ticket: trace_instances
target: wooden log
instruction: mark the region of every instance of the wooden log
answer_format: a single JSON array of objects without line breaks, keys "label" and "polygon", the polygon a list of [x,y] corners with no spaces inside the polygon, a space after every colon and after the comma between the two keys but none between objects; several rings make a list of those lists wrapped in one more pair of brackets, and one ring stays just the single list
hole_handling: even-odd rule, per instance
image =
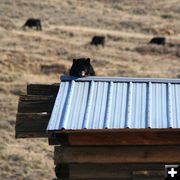
[{"label": "wooden log", "polygon": [[55,169],[56,175],[59,178],[80,178],[84,179],[91,178],[113,178],[111,179],[122,178],[128,179],[132,178],[132,174],[138,175],[138,177],[145,177],[143,178],[150,177],[162,177],[162,171],[164,176],[164,167],[163,165],[149,164],[151,165],[143,164],[57,164]]},{"label": "wooden log", "polygon": [[48,84],[31,84],[27,85],[27,94],[30,95],[51,95],[56,96],[58,92],[59,88],[59,83],[55,83],[57,84],[46,85]]},{"label": "wooden log", "polygon": [[171,128],[167,129],[126,129],[112,130],[108,129],[96,130],[87,130],[75,131],[77,130],[71,131],[61,130],[61,133],[57,132],[54,137],[55,137],[55,141],[49,141],[50,145],[71,145],[75,146],[80,145],[102,145],[100,146],[109,145],[175,145],[179,144],[180,146],[180,129],[174,129]]},{"label": "wooden log", "polygon": [[[99,180],[103,178],[86,178],[87,179],[83,178],[59,178],[57,179],[52,179],[55,180]],[[132,178],[113,178],[113,180],[132,180]],[[105,180],[112,180],[112,178],[104,178],[102,179]],[[159,179],[157,180],[161,180],[163,179]],[[153,180],[154,180],[154,179],[153,178]],[[155,180],[156,180],[156,179],[155,178]]]},{"label": "wooden log", "polygon": [[[68,167],[69,171],[69,174],[64,174],[64,172],[62,172],[67,170],[61,169],[63,167],[60,167],[61,171],[60,169],[61,173],[59,175],[57,171],[56,174],[59,179],[60,178],[85,178],[83,179],[90,178],[131,178],[131,171],[127,170],[122,170],[118,169],[119,171],[116,169],[112,170],[112,169],[109,170],[108,168],[103,170],[104,169],[95,169],[91,166],[92,167],[88,169],[82,168],[84,169],[78,169],[80,168],[73,166],[75,167]],[[68,176],[63,176],[66,175]],[[97,167],[96,165],[95,167]]]},{"label": "wooden log", "polygon": [[165,170],[163,169],[161,170],[142,170],[144,171],[140,170],[134,170],[132,173],[132,179],[135,180],[141,180],[146,179],[151,180],[149,179],[157,180],[164,179],[165,177]]},{"label": "wooden log", "polygon": [[46,130],[49,121],[50,115],[51,114],[35,113],[18,113],[16,116],[16,123],[15,130],[16,134],[15,137],[18,138],[23,138],[40,137],[48,137],[48,134]]},{"label": "wooden log", "polygon": [[99,146],[101,147],[94,146],[70,147],[56,146],[55,148],[55,152],[54,156],[55,164],[62,163],[66,163],[64,164],[71,163],[165,163],[163,164],[173,163],[177,164],[180,163],[180,158],[179,154],[180,150],[180,146],[171,145],[167,146],[147,146],[144,145],[140,146]]},{"label": "wooden log", "polygon": [[35,113],[44,112],[51,113],[55,101],[55,97],[54,96],[50,96],[34,95],[21,95],[19,99],[18,109],[18,113]]},{"label": "wooden log", "polygon": [[27,86],[27,93],[30,95],[24,95],[20,96],[19,100],[18,109],[18,113],[16,119],[16,125],[15,129],[16,133],[16,138],[21,138],[42,137],[48,137],[48,135],[46,129],[55,100],[57,94],[59,89],[59,84],[48,85],[44,84],[31,84]]},{"label": "wooden log", "polygon": [[164,180],[165,179],[164,175],[163,177],[156,176],[142,177],[144,176],[140,177],[134,177],[130,180]]}]

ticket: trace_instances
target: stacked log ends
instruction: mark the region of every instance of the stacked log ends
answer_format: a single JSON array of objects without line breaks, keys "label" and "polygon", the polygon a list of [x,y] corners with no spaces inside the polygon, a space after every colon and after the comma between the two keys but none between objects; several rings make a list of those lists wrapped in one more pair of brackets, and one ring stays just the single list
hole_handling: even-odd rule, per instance
[{"label": "stacked log ends", "polygon": [[18,112],[16,116],[16,127],[15,125],[16,138],[29,138],[36,137],[34,138],[41,137],[48,137],[47,131],[46,130],[53,107],[57,93],[59,88],[59,84],[48,85],[36,84],[31,84],[27,86],[27,95],[21,95],[19,98],[18,108]]}]

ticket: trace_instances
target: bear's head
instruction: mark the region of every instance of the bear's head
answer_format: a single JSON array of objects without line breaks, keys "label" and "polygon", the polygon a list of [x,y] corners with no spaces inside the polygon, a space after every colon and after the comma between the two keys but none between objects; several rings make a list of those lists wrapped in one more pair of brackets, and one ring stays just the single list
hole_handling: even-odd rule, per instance
[{"label": "bear's head", "polygon": [[73,63],[70,70],[70,76],[84,77],[87,76],[94,76],[95,74],[94,70],[91,64],[90,63],[90,58],[81,58],[79,59],[73,59]]}]

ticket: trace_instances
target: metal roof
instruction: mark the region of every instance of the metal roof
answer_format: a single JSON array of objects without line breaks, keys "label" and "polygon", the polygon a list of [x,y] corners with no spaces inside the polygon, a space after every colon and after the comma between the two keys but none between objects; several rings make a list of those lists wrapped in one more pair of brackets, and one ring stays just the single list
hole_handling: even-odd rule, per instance
[{"label": "metal roof", "polygon": [[108,77],[93,76],[91,77],[80,78],[70,77],[61,77],[61,81],[59,90],[48,126],[46,130],[57,130],[64,129],[69,130],[92,129],[100,129],[139,128],[180,128],[180,79],[146,78],[124,78],[114,77],[116,78]]}]

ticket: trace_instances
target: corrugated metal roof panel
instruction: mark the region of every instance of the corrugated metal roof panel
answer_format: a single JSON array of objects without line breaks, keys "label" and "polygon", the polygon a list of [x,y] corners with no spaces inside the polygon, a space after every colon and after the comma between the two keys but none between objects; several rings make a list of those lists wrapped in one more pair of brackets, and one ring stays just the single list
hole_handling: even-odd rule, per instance
[{"label": "corrugated metal roof panel", "polygon": [[180,128],[180,80],[176,79],[158,79],[146,78],[143,83],[143,78],[114,78],[107,77],[103,78],[95,77],[80,78],[76,79],[72,77],[63,77],[53,110],[47,129],[48,130],[54,130],[65,129],[69,130],[90,129],[102,129],[106,128],[110,129],[125,128],[170,128],[168,127],[176,128]]},{"label": "corrugated metal roof panel", "polygon": [[71,80],[80,81],[93,81],[91,80],[96,81],[107,82],[111,81],[116,82],[147,82],[162,83],[166,83],[170,82],[171,83],[175,83],[180,84],[180,79],[170,78],[144,78],[128,77],[111,77],[95,76],[89,76],[81,78],[79,78],[72,76],[61,76],[61,81],[73,81]]}]

